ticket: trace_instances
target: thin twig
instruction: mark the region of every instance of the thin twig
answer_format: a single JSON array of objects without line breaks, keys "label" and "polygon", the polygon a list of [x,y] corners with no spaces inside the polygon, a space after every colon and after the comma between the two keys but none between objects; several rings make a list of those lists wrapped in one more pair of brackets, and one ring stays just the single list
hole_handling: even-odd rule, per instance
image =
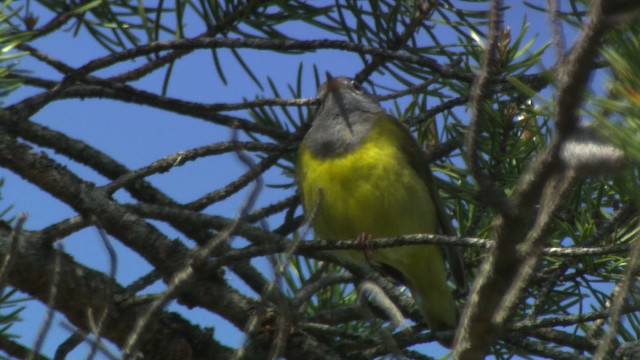
[{"label": "thin twig", "polygon": [[[209,193],[196,200],[185,205],[186,208],[199,211],[214,203],[221,201],[236,193],[253,181],[257,179],[267,170],[277,162],[284,155],[284,151],[281,150],[264,158],[261,162],[250,168],[243,174],[229,184],[218,190]],[[282,148],[288,148],[291,144],[287,144]]]},{"label": "thin twig", "polygon": [[40,238],[44,241],[46,241],[52,244],[59,240],[88,227],[92,225],[90,221],[81,216],[73,216],[73,217],[66,219],[50,225],[41,230],[40,231]]},{"label": "thin twig", "polygon": [[[485,249],[490,249],[495,243],[491,240],[469,237],[458,237],[435,234],[414,234],[385,238],[379,238],[369,246],[372,250],[393,247],[431,244],[438,245],[473,247]],[[223,266],[237,261],[284,252],[291,246],[289,241],[282,239],[271,239],[268,244],[257,244],[238,249],[231,249],[224,254],[207,264],[213,268]],[[548,256],[574,258],[582,258],[586,256],[607,256],[613,254],[626,254],[631,247],[627,244],[618,244],[602,247],[570,247],[566,248],[554,247],[542,249],[542,254]],[[361,244],[357,240],[305,240],[296,245],[295,252],[304,255],[317,257],[321,251],[346,250],[357,250],[361,248]]]},{"label": "thin twig", "polygon": [[309,282],[299,288],[292,300],[292,305],[295,307],[299,307],[319,291],[324,288],[338,284],[352,283],[355,279],[351,274],[334,274],[324,275],[312,282]]},{"label": "thin twig", "polygon": [[[81,329],[76,328],[66,322],[61,322],[60,326],[64,329],[68,330],[74,334],[78,334],[78,336],[83,338],[85,342],[93,343],[95,341],[90,336],[90,334]],[[96,346],[100,350],[101,354],[105,356],[111,360],[123,360],[111,351],[103,342],[99,342]]]},{"label": "thin twig", "polygon": [[557,0],[547,0],[549,18],[551,23],[553,39],[553,43],[555,48],[557,58],[564,56],[565,52],[565,40],[563,32],[562,26],[559,15],[560,13],[560,9],[559,4]]},{"label": "thin twig", "polygon": [[[430,2],[428,3],[421,3],[421,6],[417,6],[415,14],[400,34],[398,34],[389,40],[386,45],[387,49],[392,50],[398,50],[404,47],[409,40],[413,37],[426,18],[432,15],[436,5]],[[374,55],[370,63],[369,63],[354,77],[356,81],[361,83],[371,75],[375,71],[385,64],[388,59],[382,56]]]},{"label": "thin twig", "polygon": [[79,331],[74,331],[65,341],[60,344],[56,350],[54,357],[54,360],[65,360],[68,354],[72,351],[86,339]]},{"label": "thin twig", "polygon": [[[208,26],[207,30],[196,37],[200,38],[207,37],[213,38],[221,34],[225,34],[249,14],[256,11],[259,7],[268,3],[268,0],[254,0],[246,2],[243,6],[238,6],[232,11],[227,13],[215,24]],[[137,80],[157,69],[165,65],[174,63],[178,59],[183,56],[187,55],[191,51],[185,50],[175,50],[157,57],[154,61],[145,64],[138,68],[113,77],[108,80],[121,83]]]},{"label": "thin twig", "polygon": [[256,210],[252,212],[246,216],[246,221],[251,223],[268,217],[289,208],[295,204],[299,199],[296,193],[293,195],[279,201],[264,207]]},{"label": "thin twig", "polygon": [[120,62],[168,50],[183,50],[229,48],[231,49],[244,48],[263,50],[289,51],[293,50],[302,51],[308,51],[322,49],[331,49],[347,51],[377,56],[384,59],[395,60],[413,64],[423,66],[447,78],[452,78],[467,82],[474,81],[470,76],[456,72],[447,67],[440,64],[437,60],[423,56],[410,54],[405,52],[382,49],[361,44],[337,40],[302,40],[280,39],[238,38],[195,38],[193,39],[180,39],[169,41],[161,41],[150,43],[92,60],[77,69],[67,77],[67,81],[74,82],[93,72],[109,67]]},{"label": "thin twig", "polygon": [[30,55],[39,60],[59,71],[60,73],[65,74],[72,72],[74,68],[59,60],[55,59],[48,54],[42,52],[36,48],[31,45],[26,43],[23,43],[16,46],[17,49],[28,52]]},{"label": "thin twig", "polygon": [[596,350],[596,344],[587,338],[588,337],[578,335],[578,334],[561,331],[551,328],[540,328],[538,329],[533,329],[526,335],[540,339],[546,342],[551,342],[561,346],[565,346],[569,347],[575,351],[586,351],[592,353]]},{"label": "thin twig", "polygon": [[447,100],[442,103],[431,108],[424,112],[412,117],[407,118],[404,121],[407,125],[411,127],[419,125],[441,113],[445,111],[450,110],[455,107],[461,105],[466,104],[470,99],[466,96],[460,96],[455,98]]},{"label": "thin twig", "polygon": [[562,360],[588,360],[590,357],[581,356],[574,353],[562,351],[557,349],[545,346],[541,343],[532,341],[516,334],[507,334],[504,339],[513,345],[526,350],[528,354],[538,355],[546,358]]},{"label": "thin twig", "polygon": [[422,92],[430,85],[441,79],[438,75],[436,75],[428,80],[412,86],[410,86],[403,90],[393,92],[389,94],[376,96],[377,100],[381,102],[383,101],[400,98],[406,95],[413,95],[418,94]]},{"label": "thin twig", "polygon": [[233,142],[222,142],[179,152],[155,161],[149,165],[122,175],[111,183],[103,187],[107,193],[112,193],[123,187],[128,185],[135,181],[154,174],[166,172],[175,167],[179,167],[190,161],[209,156],[218,155],[229,152],[232,152],[239,148],[251,151],[278,152],[285,150],[281,145],[268,143],[246,142],[239,143]]},{"label": "thin twig", "polygon": [[[577,324],[595,321],[608,318],[610,315],[610,310],[602,310],[586,314],[569,315],[544,318],[533,320],[527,320],[515,323],[510,328],[514,330],[522,330],[542,328],[562,327],[571,326]],[[640,305],[631,305],[623,308],[621,314],[631,313],[640,311]]]}]

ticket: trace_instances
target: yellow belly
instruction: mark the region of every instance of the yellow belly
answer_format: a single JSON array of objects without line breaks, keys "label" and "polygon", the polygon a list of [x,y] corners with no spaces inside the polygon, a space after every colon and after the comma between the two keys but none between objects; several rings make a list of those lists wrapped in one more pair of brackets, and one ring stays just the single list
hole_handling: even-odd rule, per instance
[{"label": "yellow belly", "polygon": [[367,142],[361,147],[351,153],[337,158],[321,159],[316,158],[305,148],[301,149],[298,162],[299,182],[304,200],[304,207],[307,214],[315,212],[313,225],[317,235],[327,239],[352,239],[364,232],[376,237],[382,237],[413,233],[434,233],[437,229],[437,222],[429,192],[424,183],[406,161],[390,131],[397,131],[395,128],[382,124],[373,128]]},{"label": "yellow belly", "polygon": [[[313,217],[313,226],[317,237],[330,240],[353,239],[365,232],[375,238],[417,233],[435,233],[438,229],[438,222],[429,190],[424,182],[407,162],[397,141],[403,138],[394,133],[400,130],[385,119],[374,126],[365,143],[353,152],[340,157],[319,159],[310,153],[303,145],[300,150],[297,164],[298,180],[306,214]],[[443,256],[439,248],[432,245],[421,245],[373,250],[372,261],[389,265],[402,273],[430,327],[435,330],[450,329],[455,326],[456,313],[455,304],[446,282],[446,273]],[[348,251],[338,255],[351,261],[363,263],[365,259],[361,251]]]}]

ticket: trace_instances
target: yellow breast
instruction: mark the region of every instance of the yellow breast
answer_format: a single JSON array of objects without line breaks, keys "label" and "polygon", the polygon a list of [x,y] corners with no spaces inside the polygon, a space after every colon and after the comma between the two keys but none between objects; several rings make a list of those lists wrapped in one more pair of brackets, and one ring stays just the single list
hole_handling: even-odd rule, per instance
[{"label": "yellow breast", "polygon": [[409,164],[405,156],[401,151],[399,131],[387,118],[383,118],[372,129],[366,141],[358,148],[350,153],[339,157],[322,159],[315,156],[303,145],[300,149],[297,168],[299,185],[306,214],[313,214],[313,225],[317,235],[322,238],[331,239],[352,239],[364,232],[376,237],[384,237],[412,233],[434,233],[437,229],[437,222],[429,192],[425,184]]},{"label": "yellow breast", "polygon": [[[414,233],[437,233],[437,218],[429,191],[425,183],[409,164],[399,142],[407,138],[398,133],[402,130],[389,121],[396,121],[382,116],[360,148],[342,156],[322,159],[313,155],[303,144],[299,152],[297,168],[299,185],[306,214],[313,217],[313,226],[317,236],[326,239],[354,239],[364,232],[375,238]],[[335,254],[344,260],[361,264],[374,263],[385,264],[398,271],[411,291],[423,315],[433,330],[447,330],[456,327],[456,305],[447,284],[444,260],[440,249],[433,245],[414,245],[394,248],[379,249],[366,259],[362,251],[340,251]]]}]

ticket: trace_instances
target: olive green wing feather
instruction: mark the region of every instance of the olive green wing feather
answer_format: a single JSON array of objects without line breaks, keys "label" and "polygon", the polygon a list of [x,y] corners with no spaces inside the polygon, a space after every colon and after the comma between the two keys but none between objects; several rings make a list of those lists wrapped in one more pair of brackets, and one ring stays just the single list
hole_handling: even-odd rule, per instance
[{"label": "olive green wing feather", "polygon": [[[408,163],[421,178],[429,190],[433,203],[434,201],[435,210],[442,233],[446,235],[455,236],[455,232],[445,211],[444,205],[440,197],[425,153],[405,126],[392,116],[387,115],[390,121],[397,129],[401,137],[400,144],[402,148],[402,152],[406,157]],[[462,290],[466,290],[466,279],[463,260],[460,246],[445,246],[444,249],[448,263],[457,287]]]}]

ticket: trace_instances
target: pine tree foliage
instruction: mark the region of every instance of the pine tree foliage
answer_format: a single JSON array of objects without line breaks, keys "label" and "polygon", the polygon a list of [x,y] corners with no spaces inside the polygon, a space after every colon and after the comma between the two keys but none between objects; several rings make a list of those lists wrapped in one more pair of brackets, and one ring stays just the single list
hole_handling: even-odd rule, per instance
[{"label": "pine tree foliage", "polygon": [[[437,345],[437,339],[453,339],[452,358],[632,358],[640,349],[639,291],[635,282],[640,251],[637,196],[640,153],[640,7],[632,0],[551,0],[544,2],[413,0],[334,1],[228,0],[125,1],[5,0],[0,10],[0,167],[45,192],[72,211],[72,215],[40,227],[30,227],[28,218],[0,227],[1,288],[8,285],[42,303],[51,311],[32,345],[15,338],[0,338],[0,350],[16,358],[53,356],[41,345],[51,333],[50,313],[63,317],[68,339],[56,345],[56,357],[176,359],[306,359],[429,358],[449,352]],[[382,275],[335,261],[331,249],[362,249],[357,240],[331,241],[315,239],[301,212],[294,179],[295,153],[317,103],[312,91],[325,80],[324,72],[349,68],[347,75],[367,85],[387,110],[406,124],[425,147],[458,236],[415,234],[372,242],[371,248],[421,243],[461,245],[471,286],[456,292],[461,322],[455,333],[430,333],[405,288]],[[150,109],[180,124],[207,127],[216,141],[162,154],[141,163],[133,152],[119,158],[118,144],[70,130],[50,118],[57,107],[81,106],[82,102]],[[96,240],[108,259],[107,272],[65,249],[80,238]],[[171,127],[160,121],[135,135],[141,141],[150,137],[172,149]],[[212,87],[177,94],[186,67],[193,76],[211,78]],[[149,271],[126,283],[120,275],[134,267],[123,253],[134,253]],[[197,166],[230,159],[240,166],[204,173]],[[225,321],[244,334],[232,345],[220,332]],[[203,326],[185,309],[197,309],[218,316]],[[50,39],[67,41],[74,54],[50,47]],[[196,180],[214,178],[224,185],[200,189]],[[183,173],[194,182],[177,182],[172,176]],[[278,59],[297,62],[297,67],[283,68]],[[95,114],[86,113],[81,123],[93,124]],[[78,356],[82,343],[89,352]],[[17,321],[11,312],[6,323]]]}]

